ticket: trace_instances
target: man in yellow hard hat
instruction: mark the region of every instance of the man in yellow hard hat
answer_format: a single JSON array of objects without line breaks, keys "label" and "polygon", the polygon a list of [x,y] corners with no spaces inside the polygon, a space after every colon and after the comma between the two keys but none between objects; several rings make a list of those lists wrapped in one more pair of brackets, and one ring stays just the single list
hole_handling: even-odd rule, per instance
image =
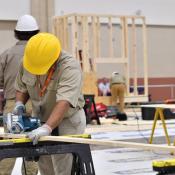
[{"label": "man in yellow hard hat", "polygon": [[[33,36],[39,32],[39,28],[35,18],[32,16],[27,14],[22,16],[18,19],[14,32],[15,38],[18,40],[16,44],[2,53],[0,56],[0,86],[4,91],[4,97],[6,101],[6,102],[3,113],[5,115],[8,113],[13,111],[13,109],[15,102],[15,96],[16,92],[14,86],[15,81],[20,63],[24,54],[24,49],[28,40]],[[15,162],[16,158],[8,158],[1,161],[0,162],[0,175],[11,175]],[[37,164],[34,162],[25,161],[28,175],[36,175],[38,172]],[[27,108],[29,112],[31,109],[31,104],[30,106],[28,102]],[[22,174],[25,174],[24,170]]]},{"label": "man in yellow hard hat", "polygon": [[[42,123],[42,126],[28,133],[28,137],[33,140],[33,144],[37,144],[38,140],[41,136],[54,135],[81,134],[84,132],[86,124],[85,114],[83,109],[84,101],[81,91],[82,85],[82,74],[80,66],[77,60],[61,49],[60,43],[56,36],[48,33],[39,33],[31,38],[28,42],[25,51],[22,64],[21,64],[15,85],[17,91],[16,96],[16,104],[24,105],[30,97],[32,104],[33,115],[39,117]],[[40,157],[38,163],[41,175],[71,175],[72,162],[73,158],[71,154],[56,154],[58,155],[42,156]]]}]

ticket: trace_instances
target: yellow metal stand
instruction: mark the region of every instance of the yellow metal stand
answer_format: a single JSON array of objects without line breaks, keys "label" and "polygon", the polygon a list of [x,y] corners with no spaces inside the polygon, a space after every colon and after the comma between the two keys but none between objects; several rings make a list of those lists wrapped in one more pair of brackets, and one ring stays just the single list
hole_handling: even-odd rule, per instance
[{"label": "yellow metal stand", "polygon": [[157,107],[155,113],[154,117],[154,121],[152,129],[151,137],[150,138],[149,143],[152,144],[153,138],[154,133],[157,121],[160,116],[161,122],[162,120],[163,127],[165,134],[168,145],[170,146],[171,142],[170,144],[170,139],[168,135],[167,129],[165,121],[165,116],[164,118],[163,109],[165,108],[161,108]]}]

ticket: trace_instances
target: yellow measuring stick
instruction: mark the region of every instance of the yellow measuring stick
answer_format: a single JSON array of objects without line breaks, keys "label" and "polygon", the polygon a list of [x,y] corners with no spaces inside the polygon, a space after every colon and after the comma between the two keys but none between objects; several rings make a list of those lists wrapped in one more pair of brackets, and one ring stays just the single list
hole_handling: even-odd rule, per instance
[{"label": "yellow measuring stick", "polygon": [[0,140],[0,143],[22,143],[31,142],[31,139],[27,138],[19,138],[15,139],[6,139]]},{"label": "yellow measuring stick", "polygon": [[82,138],[86,138],[90,139],[91,137],[91,135],[89,134],[77,134],[73,135],[65,135],[63,136],[69,137]]},{"label": "yellow measuring stick", "polygon": [[[31,142],[31,139],[25,137],[25,136],[22,138],[14,138],[15,136],[15,134],[13,134],[13,138],[9,139],[6,139],[0,140],[0,143],[22,143]],[[83,138],[86,138],[90,139],[91,137],[91,135],[89,134],[76,134],[78,135],[74,134],[76,135],[63,135],[66,137]]]}]

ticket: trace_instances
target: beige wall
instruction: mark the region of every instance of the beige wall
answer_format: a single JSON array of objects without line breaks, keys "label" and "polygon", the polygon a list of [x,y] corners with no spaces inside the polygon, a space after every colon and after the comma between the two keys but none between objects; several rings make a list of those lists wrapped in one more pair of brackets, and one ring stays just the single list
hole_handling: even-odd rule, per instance
[{"label": "beige wall", "polygon": [[0,20],[17,20],[19,17],[20,16],[24,14],[29,14],[30,12],[30,1],[32,0],[0,0]]},{"label": "beige wall", "polygon": [[174,9],[175,5],[175,1],[173,0],[71,0],[55,0],[55,15],[59,15],[59,16],[64,14],[77,13],[107,14],[124,15],[142,15],[146,17],[147,24],[155,25],[155,24],[159,25],[163,24],[164,25],[175,25],[175,21],[174,19],[175,15],[175,11]]},{"label": "beige wall", "polygon": [[[147,37],[148,45],[148,77],[175,77],[175,67],[174,69],[175,63],[175,25],[174,27],[164,26],[148,26],[147,29],[147,33],[148,39]],[[108,77],[112,74],[110,73],[114,71],[117,69],[122,70],[122,66],[120,64],[120,66],[113,64],[99,64],[101,65],[97,67],[98,71],[98,77],[106,76]],[[141,52],[141,48],[139,45],[136,47],[139,47],[139,52],[137,56],[138,62],[139,63],[138,70],[139,77],[143,77],[142,74],[143,70],[142,63],[142,58],[140,58]],[[131,71],[131,76],[132,74],[132,69]]]},{"label": "beige wall", "polygon": [[30,1],[31,3],[31,13],[37,20],[40,27],[40,30],[43,32],[49,32],[47,31],[51,32],[52,16],[54,16],[54,0],[32,0]]},{"label": "beige wall", "polygon": [[13,31],[15,27],[16,23],[16,21],[0,21],[0,53],[1,53],[5,50],[11,46],[15,44],[16,40],[14,36],[14,32]]},{"label": "beige wall", "polygon": [[[175,61],[175,27],[163,26],[148,26],[147,30],[148,40],[148,76],[151,77],[175,77],[175,67],[174,69]],[[14,29],[16,24],[16,21],[0,21],[0,53],[6,49],[14,44],[16,40],[15,40],[13,32]],[[123,69],[114,64],[102,65],[102,64],[96,68],[98,68],[98,77],[106,76],[109,77],[112,71],[114,71],[117,69]],[[139,77],[142,77],[142,61],[139,61]]]},{"label": "beige wall", "polygon": [[150,77],[175,77],[175,27],[159,26],[153,27],[155,26],[150,26],[148,29],[148,51],[149,65],[148,67],[149,73],[148,73]]}]

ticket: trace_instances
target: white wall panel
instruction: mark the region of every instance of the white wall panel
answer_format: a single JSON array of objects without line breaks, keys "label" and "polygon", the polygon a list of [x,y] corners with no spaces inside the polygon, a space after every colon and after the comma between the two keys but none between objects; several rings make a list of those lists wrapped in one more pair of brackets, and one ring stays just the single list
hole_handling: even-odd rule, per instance
[{"label": "white wall panel", "polygon": [[73,13],[93,13],[106,14],[127,15],[134,15],[137,13],[146,16],[147,22],[147,24],[166,25],[175,25],[175,9],[174,11],[175,5],[175,0],[55,0],[55,15],[59,15]]},{"label": "white wall panel", "polygon": [[0,20],[14,20],[18,19],[19,16],[26,14],[30,14],[30,0],[0,0]]}]

